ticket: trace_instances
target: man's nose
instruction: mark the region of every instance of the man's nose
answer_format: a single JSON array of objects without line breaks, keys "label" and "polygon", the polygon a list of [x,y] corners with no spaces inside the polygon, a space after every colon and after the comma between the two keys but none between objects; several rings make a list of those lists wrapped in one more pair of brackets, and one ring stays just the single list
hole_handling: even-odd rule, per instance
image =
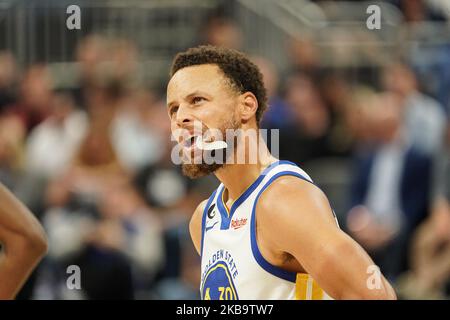
[{"label": "man's nose", "polygon": [[181,127],[185,126],[185,125],[194,121],[194,119],[192,114],[190,111],[188,106],[184,105],[180,105],[176,113],[176,121],[178,126]]}]

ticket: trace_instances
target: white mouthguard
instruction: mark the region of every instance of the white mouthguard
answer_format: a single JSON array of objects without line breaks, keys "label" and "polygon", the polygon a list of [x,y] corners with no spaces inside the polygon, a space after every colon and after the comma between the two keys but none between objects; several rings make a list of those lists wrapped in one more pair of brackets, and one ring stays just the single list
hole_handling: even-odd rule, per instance
[{"label": "white mouthguard", "polygon": [[227,148],[228,144],[224,141],[220,141],[222,140],[217,141],[207,142],[203,141],[201,136],[197,136],[196,139],[196,147],[201,150],[209,151],[223,149]]}]

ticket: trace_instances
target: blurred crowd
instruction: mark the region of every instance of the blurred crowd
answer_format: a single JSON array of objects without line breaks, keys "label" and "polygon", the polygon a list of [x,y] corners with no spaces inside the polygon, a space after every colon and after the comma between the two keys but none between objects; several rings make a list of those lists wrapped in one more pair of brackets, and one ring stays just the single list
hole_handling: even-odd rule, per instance
[{"label": "blurred crowd", "polygon": [[[80,43],[76,57],[80,67],[79,87],[68,89],[57,88],[46,64],[33,65],[22,73],[18,69],[13,56],[7,52],[0,53],[0,180],[10,188],[38,215],[48,234],[50,246],[49,253],[25,287],[20,297],[53,299],[140,298],[144,299],[157,298],[197,297],[198,259],[187,232],[189,218],[198,203],[210,190],[211,182],[187,180],[171,162],[170,126],[163,97],[157,90],[135,85],[133,75],[136,71],[138,59],[134,44],[124,39],[109,39],[94,35],[86,38]],[[68,265],[79,265],[83,290],[68,291],[66,284]]]},{"label": "blurred crowd", "polygon": [[[59,86],[47,63],[35,64],[22,71],[11,52],[0,51],[0,181],[13,190],[39,218],[48,233],[49,251],[18,297],[25,299],[199,299],[200,261],[188,234],[188,221],[195,208],[218,185],[214,176],[193,181],[183,177],[180,170],[170,160],[172,145],[165,103],[164,83],[149,88],[135,78],[140,60],[138,46],[128,39],[106,37],[92,34],[80,40],[74,59],[77,63],[77,85],[68,89]],[[311,36],[288,40],[289,68],[280,70],[261,54],[250,53],[252,59],[261,69],[269,95],[269,108],[263,119],[262,127],[280,129],[280,157],[294,161],[306,170],[320,159],[343,159],[350,167],[344,200],[346,207],[338,212],[341,227],[365,248],[394,285],[400,298],[450,298],[450,95],[450,45],[437,46],[433,49],[447,57],[431,67],[400,58],[376,69],[376,80],[357,83],[347,70],[325,67],[321,60],[321,52]],[[236,22],[227,15],[212,15],[193,44],[207,43],[245,50],[245,38]],[[397,1],[408,24],[421,19],[444,19],[421,7],[422,1]],[[78,265],[81,269],[82,290],[69,290],[66,285],[68,265]]]}]

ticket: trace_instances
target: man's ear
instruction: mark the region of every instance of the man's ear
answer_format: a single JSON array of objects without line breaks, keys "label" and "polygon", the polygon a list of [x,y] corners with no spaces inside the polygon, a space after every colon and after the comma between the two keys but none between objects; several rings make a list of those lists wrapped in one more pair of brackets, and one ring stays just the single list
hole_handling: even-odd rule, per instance
[{"label": "man's ear", "polygon": [[248,121],[253,117],[254,117],[257,111],[258,107],[258,102],[254,94],[250,92],[246,92],[242,94],[241,94],[239,98],[240,100],[240,117],[243,122],[247,122]]}]

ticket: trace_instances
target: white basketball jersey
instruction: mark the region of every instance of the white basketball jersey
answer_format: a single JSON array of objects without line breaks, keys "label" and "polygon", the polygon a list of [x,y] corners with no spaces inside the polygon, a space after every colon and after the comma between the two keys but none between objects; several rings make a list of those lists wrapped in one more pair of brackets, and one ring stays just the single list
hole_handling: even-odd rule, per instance
[{"label": "white basketball jersey", "polygon": [[255,182],[236,200],[228,211],[223,201],[224,187],[222,183],[213,193],[209,199],[203,213],[202,222],[201,263],[201,279],[200,290],[202,299],[209,300],[259,299],[263,300],[278,299],[284,300],[295,299],[331,299],[328,295],[320,288],[310,275],[291,272],[286,271],[269,263],[261,254],[256,239],[255,207],[262,192],[278,177],[289,175],[312,182],[311,178],[301,169],[293,163],[286,161],[277,161],[265,169]]}]

